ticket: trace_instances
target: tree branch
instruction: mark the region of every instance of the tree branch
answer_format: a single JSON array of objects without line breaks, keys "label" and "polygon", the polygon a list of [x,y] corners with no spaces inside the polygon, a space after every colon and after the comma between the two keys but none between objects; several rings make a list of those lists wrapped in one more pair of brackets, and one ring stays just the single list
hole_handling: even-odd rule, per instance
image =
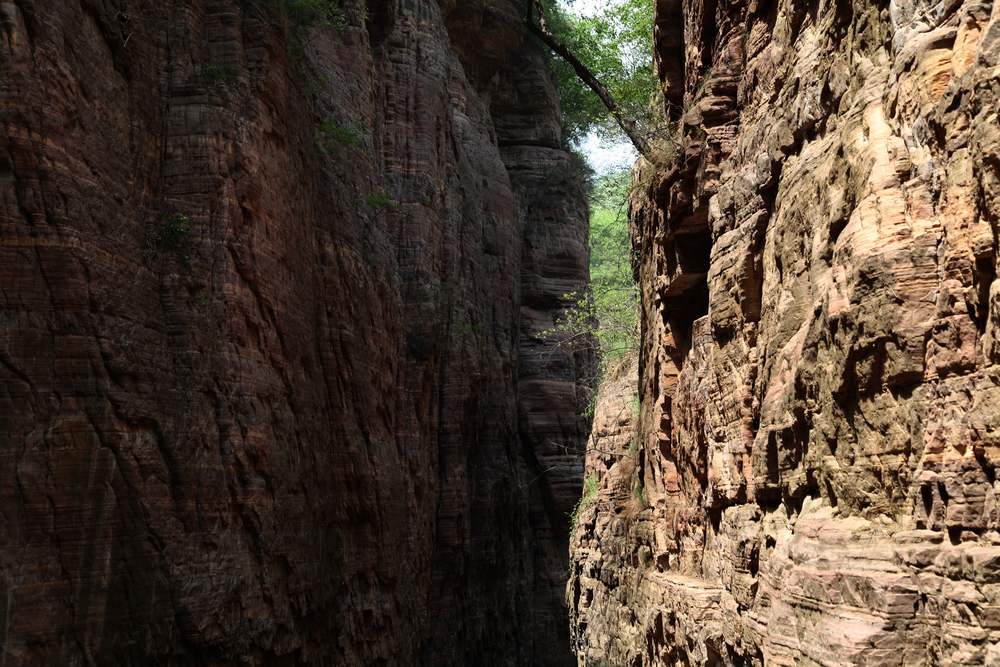
[{"label": "tree branch", "polygon": [[[560,42],[547,26],[540,0],[526,0],[527,28],[555,53],[569,64],[583,83],[587,85],[600,99],[640,155],[652,162],[652,152],[649,145],[636,128],[635,123],[624,115],[611,93],[597,78],[584,63],[580,61],[570,49]],[[537,11],[539,19],[537,25],[532,19],[532,8]]]}]

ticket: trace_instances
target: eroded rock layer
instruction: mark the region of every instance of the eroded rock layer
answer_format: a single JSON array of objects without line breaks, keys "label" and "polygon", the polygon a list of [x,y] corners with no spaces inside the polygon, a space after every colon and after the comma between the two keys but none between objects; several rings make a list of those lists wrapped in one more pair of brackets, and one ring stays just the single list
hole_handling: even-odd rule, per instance
[{"label": "eroded rock layer", "polygon": [[582,511],[572,541],[572,571],[568,592],[574,648],[586,665],[997,664],[1000,660],[1000,398],[1000,282],[996,281],[1000,201],[1000,4],[959,0],[718,2],[707,0],[657,0],[656,50],[668,115],[677,122],[673,152],[663,165],[638,168],[632,206],[635,265],[643,296],[641,357],[636,379],[642,407],[634,424],[601,426],[616,405],[599,405],[586,468],[597,482],[596,500]]},{"label": "eroded rock layer", "polygon": [[561,583],[567,564],[564,509],[578,493],[583,432],[578,381],[588,363],[548,349],[529,335],[561,308],[560,295],[586,286],[586,205],[571,171],[538,167],[570,163],[559,139],[558,108],[544,62],[522,35],[518,2],[408,0],[326,3],[337,11],[317,15],[313,3],[260,0],[0,0],[0,665],[566,664]]}]

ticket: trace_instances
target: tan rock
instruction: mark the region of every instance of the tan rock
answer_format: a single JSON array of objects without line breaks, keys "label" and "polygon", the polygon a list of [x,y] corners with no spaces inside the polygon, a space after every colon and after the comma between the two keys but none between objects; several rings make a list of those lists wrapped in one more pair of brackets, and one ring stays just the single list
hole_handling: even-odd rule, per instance
[{"label": "tan rock", "polygon": [[[631,480],[618,479],[618,488],[641,482],[651,505],[634,514],[608,489],[574,535],[570,602],[586,598],[587,608],[571,607],[574,646],[582,665],[706,664],[843,665],[994,664],[997,660],[998,483],[1000,427],[997,242],[1000,231],[1000,11],[996,3],[893,0],[886,8],[871,4],[657,2],[657,60],[666,98],[687,108],[678,130],[679,158],[663,168],[642,165],[632,203],[633,237],[643,301],[644,335],[637,384],[644,406],[636,429],[641,446]],[[617,446],[596,435],[591,445],[607,451]]]}]

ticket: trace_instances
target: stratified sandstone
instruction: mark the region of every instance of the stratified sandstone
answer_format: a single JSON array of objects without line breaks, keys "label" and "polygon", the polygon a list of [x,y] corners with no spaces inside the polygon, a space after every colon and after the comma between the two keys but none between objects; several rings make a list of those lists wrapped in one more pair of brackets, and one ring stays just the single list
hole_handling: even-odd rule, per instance
[{"label": "stratified sandstone", "polygon": [[[678,122],[674,155],[665,165],[638,168],[632,213],[636,268],[643,295],[643,337],[637,384],[643,407],[634,429],[639,451],[630,454],[627,437],[595,429],[586,469],[600,480],[597,502],[581,514],[572,542],[572,577],[568,588],[574,649],[588,665],[758,664],[889,665],[1000,664],[1000,364],[1000,282],[996,281],[1000,199],[1000,5],[989,2],[730,2],[658,0],[656,50],[668,113]],[[596,429],[614,406],[599,405]]]},{"label": "stratified sandstone", "polygon": [[585,204],[572,173],[546,167],[569,164],[559,140],[558,111],[544,62],[522,35],[519,3],[421,0],[346,2],[336,25],[293,26],[269,0],[0,0],[0,665],[563,664],[573,660],[565,648],[560,576],[566,572],[565,508],[578,493],[583,433],[578,382],[588,363],[551,352],[542,366],[530,334],[562,307],[559,296],[586,284]]}]

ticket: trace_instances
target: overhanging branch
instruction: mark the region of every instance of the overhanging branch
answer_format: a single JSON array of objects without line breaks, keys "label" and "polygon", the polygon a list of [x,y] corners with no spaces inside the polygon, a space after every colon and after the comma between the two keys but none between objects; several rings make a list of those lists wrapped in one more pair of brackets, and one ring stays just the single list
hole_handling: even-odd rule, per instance
[{"label": "overhanging branch", "polygon": [[[652,152],[647,142],[637,129],[634,122],[623,113],[611,93],[579,58],[553,35],[547,26],[540,0],[526,0],[526,21],[528,29],[553,51],[571,66],[579,79],[591,89],[599,98],[641,156],[652,162]],[[533,9],[537,11],[539,20],[537,24],[532,18]]]}]

